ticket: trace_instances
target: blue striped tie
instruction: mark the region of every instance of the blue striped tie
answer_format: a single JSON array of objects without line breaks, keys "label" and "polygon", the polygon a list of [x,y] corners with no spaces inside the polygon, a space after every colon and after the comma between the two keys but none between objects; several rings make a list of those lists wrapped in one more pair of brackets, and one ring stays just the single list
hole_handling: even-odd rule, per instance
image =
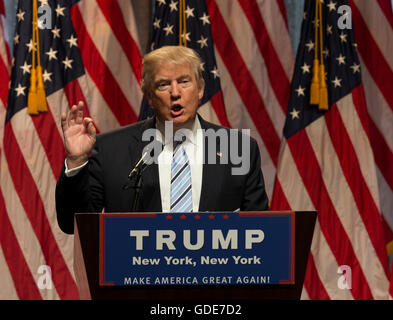
[{"label": "blue striped tie", "polygon": [[192,195],[191,176],[191,172],[188,158],[182,143],[179,143],[174,152],[171,169],[171,212],[192,212]]}]

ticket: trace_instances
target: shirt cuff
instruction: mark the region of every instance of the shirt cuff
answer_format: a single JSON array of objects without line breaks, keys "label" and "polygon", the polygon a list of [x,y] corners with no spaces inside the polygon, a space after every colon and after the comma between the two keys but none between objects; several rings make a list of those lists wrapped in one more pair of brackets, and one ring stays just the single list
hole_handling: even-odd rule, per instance
[{"label": "shirt cuff", "polygon": [[65,158],[65,173],[66,177],[72,177],[76,175],[87,165],[88,161],[87,161],[81,165],[72,169],[68,169],[67,163]]}]

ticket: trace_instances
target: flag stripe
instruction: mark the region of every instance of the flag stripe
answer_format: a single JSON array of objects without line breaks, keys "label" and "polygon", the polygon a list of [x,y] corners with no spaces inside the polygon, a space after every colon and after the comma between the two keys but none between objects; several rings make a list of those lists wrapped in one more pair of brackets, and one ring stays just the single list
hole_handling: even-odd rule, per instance
[{"label": "flag stripe", "polygon": [[[62,233],[57,224],[55,210],[55,205],[53,200],[55,197],[55,188],[47,188],[48,184],[54,186],[56,183],[56,179],[49,164],[45,150],[43,145],[39,143],[38,132],[35,130],[33,122],[34,120],[30,117],[24,117],[22,109],[12,120],[12,128],[19,145],[20,151],[26,160],[25,163],[29,170],[41,199],[52,233],[57,243],[62,243],[64,244],[71,239]],[[61,246],[59,248],[64,259],[68,266],[68,270],[73,270],[72,259],[72,252]],[[63,161],[61,157],[59,164],[62,165]],[[61,141],[58,148],[62,148]]]},{"label": "flag stripe", "polygon": [[[354,300],[350,290],[338,290],[338,281],[332,281],[330,280],[338,278],[337,271],[339,266],[337,261],[325,236],[320,227],[319,220],[316,221],[311,248],[311,255],[314,262],[313,266],[317,269],[315,270],[307,270],[306,272],[305,285],[304,283],[305,288],[313,288],[309,293],[312,298],[320,300],[326,298],[325,294],[329,295],[329,299],[350,300]],[[318,274],[318,278],[311,278],[311,274],[315,272]],[[315,285],[317,289],[314,289]],[[320,284],[318,281],[319,278]]]},{"label": "flag stripe", "polygon": [[357,6],[353,5],[352,8],[354,22],[356,25],[357,34],[362,34],[362,36],[356,38],[359,52],[366,65],[369,72],[378,86],[393,112],[393,81],[389,81],[388,79],[393,79],[393,62],[389,65],[384,55],[380,50],[381,49],[377,44],[373,35],[370,31],[359,11]]},{"label": "flag stripe", "polygon": [[252,116],[245,107],[240,96],[236,86],[233,82],[230,74],[221,58],[220,54],[216,53],[217,64],[220,71],[222,83],[223,83],[222,89],[225,100],[225,105],[227,110],[227,114],[232,128],[249,128],[251,136],[255,138],[259,147],[261,155],[261,165],[264,176],[267,193],[269,198],[271,198],[274,179],[276,172],[276,167],[272,160],[265,144],[260,135]]},{"label": "flag stripe", "polygon": [[[383,287],[379,280],[384,280],[384,272],[383,267],[377,257],[375,251],[360,215],[365,206],[364,203],[358,210],[354,197],[347,180],[340,178],[345,177],[345,173],[340,165],[339,158],[334,149],[333,143],[330,136],[325,138],[323,141],[314,137],[323,137],[323,134],[328,132],[326,121],[326,117],[330,116],[330,113],[325,115],[317,125],[309,125],[306,129],[316,157],[321,170],[321,177],[332,207],[337,216],[340,226],[348,239],[348,246],[353,252],[356,259],[351,266],[355,279],[357,270],[361,273],[361,277],[365,277],[372,293],[371,298],[380,298],[384,296],[380,291]],[[340,122],[335,123],[336,130],[341,131],[339,127]],[[336,243],[338,252],[344,249]],[[350,148],[350,145],[343,145],[338,148]],[[337,105],[333,105],[330,110],[331,113],[336,106]],[[369,254],[367,255],[361,254],[363,250]],[[320,202],[320,206],[324,206],[324,202]],[[370,260],[374,262],[370,268]],[[345,108],[351,108],[348,104]],[[381,222],[380,219],[373,222]],[[338,259],[339,263],[344,260]],[[384,243],[383,238],[380,244]],[[352,212],[349,216],[347,212]],[[380,275],[375,278],[375,274]],[[342,256],[341,259],[347,259]],[[350,160],[346,158],[344,161]]]},{"label": "flag stripe", "polygon": [[[137,79],[140,75],[136,76],[133,71],[126,54],[122,49],[121,43],[119,43],[105,17],[105,13],[101,10],[96,1],[83,1],[78,4],[79,11],[84,21],[84,26],[89,35],[89,37],[97,50],[99,56],[104,62],[109,71],[109,73],[116,81],[116,85],[120,88],[122,93],[129,104],[124,106],[125,110],[133,114],[137,115],[139,110],[142,99],[142,93]],[[108,54],[111,52],[116,52],[116,59]],[[141,64],[140,58],[135,57],[135,63]],[[103,37],[102,34],[107,34],[111,36]],[[101,28],[95,28],[94,25],[99,25]],[[115,1],[110,3],[113,5],[117,2]],[[126,107],[129,106],[131,110]]]},{"label": "flag stripe", "polygon": [[[0,72],[2,79],[1,78],[2,84],[0,87],[0,98],[3,102],[5,104],[7,103],[8,93],[8,84],[9,82],[8,69],[4,61],[5,60],[0,59]],[[0,27],[0,31],[1,33],[1,29]],[[1,42],[1,38],[0,36],[0,40]]]},{"label": "flag stripe", "polygon": [[[361,169],[367,185],[379,210],[379,194],[377,178],[374,173],[374,171],[369,170],[370,165],[374,164],[375,160],[373,153],[371,152],[370,125],[370,119],[365,104],[364,89],[363,85],[361,85],[352,91],[351,97],[344,98],[343,101],[338,103],[339,110],[346,111],[346,115],[350,118],[343,117],[347,126],[352,128],[354,130],[347,130],[351,138],[353,147],[354,147],[361,165]],[[350,105],[355,107],[346,110],[344,106],[349,100]],[[356,122],[350,120],[357,118]],[[351,127],[350,124],[356,124],[355,126]]]},{"label": "flag stripe", "polygon": [[85,97],[86,101],[89,101],[89,111],[99,131],[104,132],[118,128],[120,125],[118,121],[113,113],[111,108],[107,105],[105,100],[102,96],[99,90],[96,86],[89,73],[87,72],[84,76],[78,79],[78,83],[83,96]]},{"label": "flag stripe", "polygon": [[[304,285],[306,289],[311,287],[324,288],[320,291],[316,289],[310,292],[303,292],[301,297],[308,296],[312,299],[325,299],[324,291],[327,291],[330,298],[345,299],[354,299],[350,293],[342,291],[337,292],[337,285],[335,281],[329,281],[335,278],[338,265],[336,259],[320,229],[319,224],[320,215],[318,210],[317,221],[315,226],[310,255],[313,255],[314,263],[316,270],[309,270],[307,266]],[[284,142],[280,155],[280,167],[284,167],[286,170],[279,170],[277,175],[278,181],[282,183],[281,187],[285,196],[284,200],[288,199],[290,207],[300,211],[305,210],[315,211],[316,210],[311,200],[300,175],[297,168],[288,144]],[[277,192],[277,183],[276,185],[272,206],[273,210],[285,210],[285,208],[280,208],[282,198],[277,197],[281,194]],[[309,272],[318,274],[318,278],[308,275]],[[291,174],[291,179],[285,179],[290,172]],[[317,279],[323,283],[316,283]],[[313,282],[308,282],[312,279]]]},{"label": "flag stripe", "polygon": [[219,120],[221,125],[227,127],[231,127],[230,123],[227,117],[222,91],[219,91],[210,98],[211,107],[212,107],[215,112],[216,115]]},{"label": "flag stripe", "polygon": [[[250,113],[253,114],[253,118],[259,132],[275,165],[277,165],[279,146],[280,140],[277,134],[275,134],[275,130],[271,120],[266,110],[265,105],[260,96],[257,94],[258,90],[256,85],[249,73],[244,67],[244,62],[238,49],[233,41],[223,18],[215,2],[211,0],[207,1],[209,12],[212,18],[212,32],[214,41],[220,55],[232,77],[232,80],[236,86],[242,99]],[[234,70],[237,70],[236,75]]]},{"label": "flag stripe", "polygon": [[[10,221],[6,209],[2,192],[0,192],[0,224],[4,230],[8,232],[0,232],[0,241],[7,264],[13,280],[13,283],[19,299],[27,300],[28,299],[40,300],[41,296],[38,290],[33,277],[27,265],[22,251],[19,245],[18,240]],[[19,276],[23,274],[23,277]]]},{"label": "flag stripe", "polygon": [[[68,103],[66,103],[64,107],[72,108],[72,106],[77,104],[80,101],[82,101],[86,107],[85,107],[83,111],[84,111],[83,116],[86,117],[91,117],[91,116],[88,103],[83,93],[79,83],[80,78],[79,77],[78,81],[73,81],[64,86],[63,90],[63,94],[66,96]],[[96,127],[97,133],[99,133],[99,129],[97,128]],[[64,155],[66,154],[63,151]],[[67,109],[66,112],[68,111]]]},{"label": "flag stripe", "polygon": [[127,31],[127,27],[125,24],[121,10],[117,1],[98,0],[97,2],[102,11],[106,18],[111,28],[113,33],[117,38],[124,52],[127,57],[129,62],[132,67],[133,71],[138,82],[142,81],[141,80],[141,76],[142,70],[140,60],[141,62],[142,58],[137,45],[132,36]]},{"label": "flag stripe", "polygon": [[[275,92],[271,85],[271,81],[274,85],[275,81],[269,74],[269,70],[270,61],[265,58],[271,59],[273,64],[279,64],[278,59],[270,57],[265,54],[265,57],[256,43],[259,41],[255,36],[247,16],[237,1],[231,1],[230,5],[220,2],[218,7],[225,22],[234,45],[238,48],[252,48],[252,50],[243,50],[238,52],[242,55],[242,62],[244,62],[244,69],[248,70],[248,73],[253,80],[258,89],[256,93],[264,101],[269,101],[269,104],[265,104],[266,110],[278,135],[280,136],[285,119],[285,114],[283,110],[285,107],[280,105],[279,96],[275,95]],[[284,77],[288,83],[286,92],[283,96],[286,105],[289,97],[289,82],[286,77],[283,69],[278,67],[277,76],[281,82]],[[264,38],[268,37],[261,33],[256,35]],[[266,34],[266,29],[262,31]],[[286,82],[283,82],[283,88]],[[236,73],[236,70],[231,73]]]},{"label": "flag stripe", "polygon": [[[33,122],[34,126],[44,149],[51,168],[54,177],[57,177],[60,173],[62,166],[62,161],[65,155],[63,145],[63,140],[59,133],[54,119],[50,110],[48,108],[48,112],[42,114],[38,117],[33,117],[31,118]],[[21,111],[26,113],[26,110]]]},{"label": "flag stripe", "polygon": [[391,27],[393,30],[393,13],[392,2],[388,0],[377,0],[378,3],[381,8],[381,10],[385,16]]},{"label": "flag stripe", "polygon": [[[84,62],[84,66],[91,76],[91,77],[107,103],[111,102],[110,106],[118,121],[122,125],[137,122],[137,116],[136,116],[123,93],[122,89],[118,85],[116,80],[107,66],[106,63],[99,54],[95,45],[92,41],[87,30],[78,6],[75,6],[71,9],[76,31],[78,35],[79,45],[81,49],[82,58]],[[105,77],[101,76],[105,73]]]},{"label": "flag stripe", "polygon": [[[135,43],[140,53],[144,52],[145,48],[144,47],[142,51],[138,30],[141,26],[137,26],[136,19],[134,13],[133,5],[128,1],[118,0],[117,1],[117,2],[120,8],[123,18],[123,20],[126,26],[128,31]],[[141,63],[141,61],[138,62]]]},{"label": "flag stripe", "polygon": [[[319,220],[321,229],[330,246],[335,257],[339,264],[345,264],[344,261],[351,261],[353,265],[352,269],[354,282],[353,293],[355,298],[360,299],[372,299],[373,297],[366,279],[360,267],[359,262],[348,238],[347,234],[344,230],[333,204],[325,185],[319,165],[309,139],[304,131],[301,131],[296,134],[299,140],[303,142],[301,146],[289,139],[288,143],[299,171],[313,203],[319,213]],[[323,204],[320,208],[318,204]],[[305,154],[309,156],[304,157]]]},{"label": "flag stripe", "polygon": [[[362,25],[366,26],[365,30],[368,32],[360,38],[365,38],[366,42],[372,40],[373,45],[375,44],[376,48],[379,50],[378,54],[381,54],[384,58],[385,62],[390,66],[390,69],[393,69],[393,57],[389,54],[393,49],[393,45],[390,41],[386,41],[386,39],[391,39],[393,36],[393,30],[390,26],[385,13],[381,9],[378,3],[375,3],[372,10],[370,10],[369,3],[366,1],[352,0],[352,6],[354,1],[356,4],[352,10],[354,15],[353,19],[359,23],[360,19]],[[381,29],[383,29],[384,33],[381,33]],[[368,37],[372,34],[372,39]],[[358,27],[356,24],[357,29],[358,31]]]},{"label": "flag stripe", "polygon": [[374,157],[377,165],[392,190],[393,190],[393,168],[391,165],[393,162],[393,153],[387,143],[385,139],[386,133],[384,136],[376,125],[373,120],[370,121],[369,113],[368,115],[365,110],[358,107],[356,107],[360,105],[362,97],[354,93],[353,97],[355,100],[355,106],[362,122],[364,129],[371,128],[365,131],[368,135],[371,142],[371,146],[374,152]]},{"label": "flag stripe", "polygon": [[[275,94],[284,113],[286,112],[289,96],[290,81],[286,75],[278,55],[273,45],[269,34],[266,30],[266,27],[256,2],[239,1],[239,3],[243,9],[253,31],[260,51],[263,56],[264,60],[268,62],[264,64],[269,75],[270,84]],[[274,31],[278,33],[278,30]]]},{"label": "flag stripe", "polygon": [[[279,6],[279,10],[280,9],[284,24],[287,28],[288,30],[288,24],[286,12],[286,7],[284,1],[285,0],[278,0],[276,1],[278,6]],[[279,16],[278,14],[277,16]],[[274,20],[273,18],[272,20]]]},{"label": "flag stripe", "polygon": [[374,142],[372,146],[373,147],[375,159],[378,166],[386,181],[393,191],[393,169],[392,165],[393,161],[393,153],[389,149],[382,135],[373,122],[370,122],[371,130],[371,137]]},{"label": "flag stripe", "polygon": [[275,199],[276,198],[279,199],[276,206],[275,205],[275,210],[282,211],[291,210],[291,206],[289,204],[285,194],[281,186],[279,179],[276,179],[275,182],[274,187],[274,191],[273,195],[275,198],[273,200],[272,198],[272,203],[275,202]]},{"label": "flag stripe", "polygon": [[330,300],[330,296],[329,295],[325,289],[321,280],[319,276],[317,268],[315,264],[315,261],[312,254],[310,254],[308,258],[307,269],[307,273],[306,271],[304,285],[307,291],[307,294],[311,297],[317,297],[317,299],[322,300]]},{"label": "flag stripe", "polygon": [[[23,253],[24,258],[32,275],[37,275],[38,268],[42,265],[47,265],[43,255],[41,245],[37,238],[36,233],[23,206],[21,199],[16,189],[5,154],[5,153],[2,154],[1,173],[1,178],[2,190],[9,220],[15,233],[19,246]],[[44,290],[40,292],[42,299],[58,298],[56,290]],[[23,274],[16,275],[23,278]],[[8,144],[4,144],[5,149]],[[18,263],[17,260],[12,263]],[[12,215],[8,213],[12,211]],[[30,254],[34,251],[34,255]]]},{"label": "flag stripe", "polygon": [[[319,277],[317,265],[316,267],[315,262],[312,252],[308,257],[307,266],[307,271],[304,280],[304,287],[306,288],[307,294],[315,299],[324,300],[330,300],[330,296],[327,292],[320,277]],[[318,225],[318,221],[314,230],[319,231]],[[319,233],[314,231],[314,235],[318,235]],[[313,237],[313,242],[316,242]],[[318,243],[322,243],[319,240]],[[323,271],[321,275],[324,275]]]},{"label": "flag stripe", "polygon": [[[37,190],[33,179],[30,174],[29,170],[26,166],[23,156],[18,147],[18,142],[13,132],[10,121],[5,125],[4,144],[4,152],[8,162],[12,162],[15,166],[9,167],[11,176],[20,199],[36,235],[42,249],[43,254],[48,265],[53,266],[52,279],[59,295],[61,299],[68,298],[73,298],[77,297],[77,289],[70,273],[64,270],[68,269],[51,231],[50,224],[44,210],[44,206]],[[57,278],[62,274],[62,279]]]},{"label": "flag stripe", "polygon": [[0,300],[19,300],[18,295],[15,289],[14,283],[6,261],[3,252],[2,248],[0,243],[0,272],[2,275],[2,289],[0,292]]},{"label": "flag stripe", "polygon": [[[387,145],[389,150],[393,150],[393,128],[390,123],[393,123],[393,113],[390,107],[387,103],[375,82],[373,80],[370,74],[369,74],[366,66],[363,66],[362,73],[364,80],[364,87],[366,91],[366,98],[368,109],[368,116],[374,124],[382,136],[383,139]],[[369,137],[372,144],[374,143],[373,138]],[[382,152],[385,149],[381,149]]]},{"label": "flag stripe", "polygon": [[[325,117],[328,130],[344,174],[348,183],[362,219],[368,234],[364,239],[370,239],[376,251],[381,262],[386,262],[386,252],[384,247],[379,246],[380,243],[384,243],[382,224],[375,224],[374,222],[380,220],[380,215],[379,210],[365,180],[364,175],[360,167],[358,156],[362,156],[354,150],[351,140],[347,132],[346,126],[343,122],[342,118],[350,119],[354,122],[355,117],[352,118],[341,116],[338,108],[334,107]],[[342,112],[348,112],[351,108],[347,105],[342,105]],[[388,275],[388,271],[387,262],[381,266],[384,268],[386,275]],[[357,128],[356,133],[361,134],[363,128]]]}]

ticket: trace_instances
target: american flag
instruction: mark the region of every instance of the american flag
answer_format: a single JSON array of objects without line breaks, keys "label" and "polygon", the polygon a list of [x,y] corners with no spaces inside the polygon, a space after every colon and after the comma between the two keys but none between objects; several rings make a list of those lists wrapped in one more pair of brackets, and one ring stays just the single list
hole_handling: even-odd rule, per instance
[{"label": "american flag", "polygon": [[393,133],[392,127],[393,119],[393,16],[392,3],[388,0],[382,0],[374,2],[357,0],[349,1],[352,10],[352,14],[361,66],[368,111],[370,118],[370,140],[374,155],[377,171],[377,175],[380,198],[380,207],[383,217],[383,223],[386,237],[388,254],[393,258]]},{"label": "american flag", "polygon": [[[83,100],[88,107],[86,114],[94,118],[98,131],[103,132],[136,121],[142,95],[139,85],[141,65],[141,56],[131,2],[126,0],[112,1],[79,1],[53,0],[40,0],[37,6],[48,5],[51,9],[52,27],[39,31],[41,62],[49,111],[32,117],[26,111],[32,65],[32,1],[20,0],[18,6],[14,42],[14,54],[4,130],[4,141],[1,156],[1,171],[0,222],[2,231],[0,237],[0,269],[2,276],[1,298],[10,299],[74,299],[79,297],[73,272],[73,236],[65,235],[57,226],[54,198],[55,185],[64,160],[64,150],[60,122],[60,114],[66,111],[79,100]],[[5,79],[2,84],[8,84],[4,58],[2,54],[1,75]],[[43,270],[51,272],[47,286],[42,286]],[[8,92],[8,85],[1,87],[0,93]],[[6,99],[2,93],[1,99],[4,104]]]},{"label": "american flag", "polygon": [[[294,60],[286,19],[284,0],[264,1],[244,0],[222,1],[211,0],[201,1],[192,1],[186,0],[184,8],[184,13],[186,24],[185,33],[186,45],[196,50],[204,60],[205,94],[202,105],[198,111],[206,120],[226,126],[250,129],[252,135],[257,141],[261,151],[262,167],[269,197],[271,197],[278,158],[280,142],[289,97],[290,79],[292,75]],[[178,45],[180,32],[179,21],[180,1],[170,0],[156,0],[152,29],[151,49],[167,45]],[[141,116],[146,117],[146,109],[142,108]],[[222,110],[222,95],[225,107],[225,114]]]},{"label": "american flag", "polygon": [[[369,121],[361,75],[361,64],[357,54],[353,29],[339,29],[338,19],[342,16],[337,12],[340,5],[348,5],[347,1],[323,1],[321,5],[323,12],[322,22],[314,15],[317,1],[305,1],[304,17],[300,43],[298,51],[284,131],[285,139],[281,147],[280,158],[272,205],[273,209],[318,210],[318,216],[304,285],[303,298],[318,299],[384,299],[388,298],[389,274],[376,170],[370,138],[371,128]],[[322,54],[326,70],[325,76],[329,99],[329,110],[320,110],[318,106],[310,104],[310,90],[313,72],[313,62],[316,49]],[[319,40],[315,43],[315,27],[322,25],[323,41],[322,52]],[[340,287],[342,273],[348,266],[350,271],[346,274],[347,278],[346,286]],[[355,32],[359,39],[363,36],[354,22]],[[353,3],[353,8],[357,10],[357,3]]]}]

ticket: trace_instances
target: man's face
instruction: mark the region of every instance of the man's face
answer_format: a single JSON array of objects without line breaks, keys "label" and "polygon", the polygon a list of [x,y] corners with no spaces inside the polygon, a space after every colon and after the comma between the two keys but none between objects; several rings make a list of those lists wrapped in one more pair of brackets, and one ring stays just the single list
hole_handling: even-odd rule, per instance
[{"label": "man's face", "polygon": [[154,78],[152,91],[152,95],[148,100],[149,104],[154,108],[155,113],[159,120],[163,122],[168,121],[172,121],[175,130],[183,127],[190,123],[195,119],[196,113],[200,99],[202,99],[204,90],[203,86],[199,88],[195,77],[189,64],[180,65],[170,64],[162,64],[159,68]]}]

